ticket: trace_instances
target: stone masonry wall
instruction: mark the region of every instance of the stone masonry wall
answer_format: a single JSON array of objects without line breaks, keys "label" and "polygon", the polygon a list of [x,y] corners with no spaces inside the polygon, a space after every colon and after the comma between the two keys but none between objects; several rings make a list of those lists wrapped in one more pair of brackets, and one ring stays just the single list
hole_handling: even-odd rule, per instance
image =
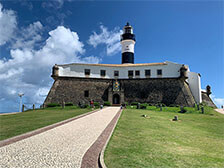
[{"label": "stone masonry wall", "polygon": [[202,102],[203,102],[209,106],[212,107],[217,108],[215,104],[214,104],[212,100],[206,93],[207,92],[201,92],[202,96]]},{"label": "stone masonry wall", "polygon": [[[189,106],[193,106],[195,102],[191,92],[188,85],[184,80],[177,78],[166,78],[154,79],[151,78],[147,79],[123,79],[119,80],[121,85],[121,90],[120,96],[125,98],[120,99],[125,101],[124,102],[138,102],[145,103],[143,102],[152,103],[163,103],[167,105],[173,104],[178,105]],[[97,102],[103,103],[105,101],[111,101],[113,96],[112,85],[113,79],[104,79],[82,78],[61,78],[63,77],[56,79],[44,103],[44,104],[53,103],[71,102],[74,104],[78,104],[79,102],[83,104],[89,103],[91,99]],[[84,93],[85,89],[89,91],[89,97],[84,97]]]},{"label": "stone masonry wall", "polygon": [[153,104],[161,102],[167,105],[173,104],[178,105],[189,106],[193,106],[195,102],[191,92],[187,83],[180,79],[174,78],[172,79],[144,79],[134,80],[126,81],[128,80],[123,81],[124,93],[125,101],[130,103],[131,102],[142,102],[153,103]]}]

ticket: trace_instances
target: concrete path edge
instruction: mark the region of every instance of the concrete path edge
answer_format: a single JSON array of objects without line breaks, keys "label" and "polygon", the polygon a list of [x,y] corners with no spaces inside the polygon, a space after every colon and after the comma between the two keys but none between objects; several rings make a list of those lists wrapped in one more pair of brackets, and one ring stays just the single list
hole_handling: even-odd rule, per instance
[{"label": "concrete path edge", "polygon": [[215,111],[220,112],[218,113],[224,114],[224,109],[215,109]]},{"label": "concrete path edge", "polygon": [[102,150],[100,153],[99,158],[99,168],[107,168],[107,167],[104,161],[104,156],[105,150],[110,140],[112,135],[119,120],[122,112],[124,110],[121,110],[118,117],[117,121],[116,121],[110,134]]},{"label": "concrete path edge", "polygon": [[91,114],[96,112],[100,110],[101,109],[97,109],[93,111],[92,111],[76,116],[72,118],[67,119],[53,124],[51,125],[46,126],[29,132],[19,135],[13,137],[0,141],[0,147],[2,147],[16,142],[27,138],[41,133],[49,130],[62,125],[72,121],[83,117]]}]

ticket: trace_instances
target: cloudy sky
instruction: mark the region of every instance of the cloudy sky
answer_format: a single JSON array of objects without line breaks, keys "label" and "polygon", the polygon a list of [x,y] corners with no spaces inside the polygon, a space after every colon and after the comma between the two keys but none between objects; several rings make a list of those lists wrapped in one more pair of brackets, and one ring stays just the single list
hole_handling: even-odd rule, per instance
[{"label": "cloudy sky", "polygon": [[54,64],[73,63],[77,62],[92,63],[121,63],[121,47],[119,41],[122,27],[129,21],[133,25],[137,40],[135,51],[135,62],[139,63],[171,61],[189,65],[191,71],[198,72],[202,75],[202,88],[205,88],[208,83],[212,88],[212,97],[217,105],[224,104],[224,85],[223,22],[223,2],[219,1],[213,2],[195,1],[165,1],[157,2],[153,1],[143,2],[125,1],[121,2],[57,0],[51,1],[40,1],[18,0],[16,1],[0,1],[0,112],[7,112],[18,111],[19,102],[18,93],[25,93],[24,102],[28,106],[34,103],[38,105],[42,104],[53,82],[51,78],[51,69]]}]

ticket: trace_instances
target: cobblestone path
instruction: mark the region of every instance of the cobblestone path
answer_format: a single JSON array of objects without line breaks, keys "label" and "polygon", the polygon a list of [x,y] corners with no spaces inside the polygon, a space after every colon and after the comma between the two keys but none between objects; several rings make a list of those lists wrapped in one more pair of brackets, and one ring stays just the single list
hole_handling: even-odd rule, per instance
[{"label": "cobblestone path", "polygon": [[30,167],[35,168],[54,167],[80,167],[81,165],[82,158],[88,149],[97,139],[102,132],[110,122],[117,113],[119,111],[119,107],[109,107],[104,109],[73,121],[42,133],[14,143],[0,148],[0,167],[5,168],[9,167],[14,168]]}]

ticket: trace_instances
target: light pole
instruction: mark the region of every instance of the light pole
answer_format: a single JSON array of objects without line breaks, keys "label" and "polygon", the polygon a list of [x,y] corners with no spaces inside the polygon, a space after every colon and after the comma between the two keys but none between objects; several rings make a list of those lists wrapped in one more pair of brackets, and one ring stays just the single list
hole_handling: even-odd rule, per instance
[{"label": "light pole", "polygon": [[22,102],[22,96],[24,96],[24,94],[23,93],[19,93],[18,95],[20,98],[19,113],[20,111],[21,113],[22,106],[21,108]]}]

